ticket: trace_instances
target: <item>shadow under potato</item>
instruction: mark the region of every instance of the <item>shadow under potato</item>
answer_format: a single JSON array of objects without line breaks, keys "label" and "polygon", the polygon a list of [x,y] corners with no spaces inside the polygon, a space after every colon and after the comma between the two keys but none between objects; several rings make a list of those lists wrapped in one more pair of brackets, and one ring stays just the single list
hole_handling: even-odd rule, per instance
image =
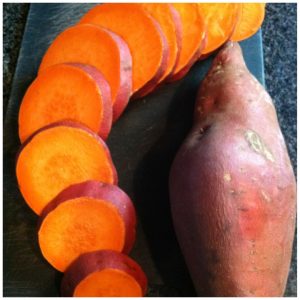
[{"label": "shadow under potato", "polygon": [[[152,257],[157,268],[166,286],[165,285],[158,296],[196,296],[194,288],[177,241],[172,221],[168,187],[169,174],[171,166],[177,151],[188,133],[192,125],[194,105],[199,84],[198,78],[193,78],[193,71],[183,80],[173,97],[169,100],[165,122],[161,122],[154,126],[159,126],[163,123],[165,124],[163,128],[157,128],[159,138],[141,160],[134,175],[134,196],[136,207],[143,230],[146,236]],[[151,284],[150,286],[150,297],[151,295]]]}]

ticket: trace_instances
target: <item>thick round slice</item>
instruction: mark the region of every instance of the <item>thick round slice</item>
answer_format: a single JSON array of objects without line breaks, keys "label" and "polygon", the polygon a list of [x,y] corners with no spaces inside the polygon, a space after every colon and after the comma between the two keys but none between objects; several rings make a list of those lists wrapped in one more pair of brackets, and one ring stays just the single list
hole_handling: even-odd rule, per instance
[{"label": "thick round slice", "polygon": [[172,77],[171,75],[171,81],[177,80],[183,77],[187,73],[194,63],[198,58],[202,52],[202,50],[205,45],[206,29],[203,17],[200,12],[198,8],[196,3],[173,3],[172,6],[176,9],[180,16],[182,24],[182,46],[179,57],[179,60],[175,69]]},{"label": "thick round slice", "polygon": [[169,54],[167,62],[167,67],[163,75],[160,80],[160,82],[173,73],[178,61],[181,48],[182,38],[182,26],[179,14],[173,6],[167,3],[140,3],[143,7],[159,24],[166,38],[168,44],[169,50]]},{"label": "thick round slice", "polygon": [[127,256],[116,251],[102,250],[83,254],[76,260],[74,261],[66,271],[63,278],[61,286],[61,292],[62,296],[69,297],[75,296],[80,297],[140,297],[146,295],[147,285],[147,278],[140,266],[133,260]]},{"label": "thick round slice", "polygon": [[44,257],[53,267],[60,271],[64,271],[70,264],[75,259],[81,254],[102,249],[110,249],[127,253],[131,250],[135,239],[136,216],[134,207],[130,199],[121,189],[114,185],[106,184],[96,181],[88,181],[73,185],[64,190],[45,207],[40,218],[39,235],[39,244]]},{"label": "thick round slice", "polygon": [[217,49],[221,46],[228,40],[229,40],[234,31],[236,25],[238,21],[240,13],[240,3],[198,3],[199,8],[201,12],[204,17],[207,30],[207,40],[206,45],[201,54],[207,54]]},{"label": "thick round slice", "polygon": [[153,89],[164,74],[167,67],[168,51],[168,46],[159,25],[143,7],[137,4],[117,3],[96,5],[81,19],[80,23],[89,23],[99,25],[108,28],[121,36],[128,45],[130,49],[133,61],[133,91],[142,94]]},{"label": "thick round slice", "polygon": [[132,92],[132,61],[130,51],[127,45],[122,38],[110,31],[99,26],[88,24],[72,26],[59,34],[50,46],[44,56],[40,65],[39,72],[50,66],[60,63],[72,62],[92,65],[102,72],[109,84],[111,89],[111,94],[113,106],[113,119],[115,121],[119,117],[126,107]]},{"label": "thick round slice", "polygon": [[231,36],[231,40],[234,41],[240,41],[248,38],[253,35],[258,31],[261,26],[264,19],[265,13],[265,3],[242,3],[240,4],[241,8],[241,14],[238,22],[235,28],[233,35]]},{"label": "thick round slice", "polygon": [[96,68],[87,65],[73,64],[59,64],[48,68],[39,75],[33,82],[28,89],[21,104],[19,114],[19,136],[22,143],[33,133],[40,128],[57,121],[70,120],[76,121],[85,125],[97,133],[104,139],[106,139],[110,131],[112,123],[112,108],[110,88],[107,82],[101,73]]},{"label": "thick round slice", "polygon": [[96,134],[79,123],[65,121],[55,123],[44,127],[33,134],[23,145],[18,155],[16,167],[16,174],[20,190],[25,200],[30,207],[36,214],[40,214],[42,210],[57,194],[70,185],[88,180],[98,180],[106,183],[117,184],[117,174],[111,158],[109,150],[103,140]]}]

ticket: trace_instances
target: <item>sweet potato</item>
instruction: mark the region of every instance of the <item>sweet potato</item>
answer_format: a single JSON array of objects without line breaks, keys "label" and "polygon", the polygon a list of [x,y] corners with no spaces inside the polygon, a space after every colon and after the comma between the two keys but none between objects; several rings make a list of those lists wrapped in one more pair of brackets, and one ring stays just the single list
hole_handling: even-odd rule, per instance
[{"label": "sweet potato", "polygon": [[80,25],[88,23],[102,26],[109,29],[122,37],[122,38],[128,45],[132,56],[133,64],[132,76],[133,92],[140,95],[152,90],[157,84],[167,68],[168,52],[168,45],[165,37],[157,21],[141,6],[135,3],[105,3],[94,7],[84,15],[80,21]]},{"label": "sweet potato", "polygon": [[171,169],[169,186],[173,220],[178,239],[195,286],[199,295],[212,296],[283,296],[290,263],[293,238],[295,227],[295,209],[296,201],[295,180],[287,150],[278,122],[275,109],[269,95],[253,76],[248,71],[238,44],[229,42],[217,55],[209,72],[201,85],[195,107],[194,126],[177,154]]},{"label": "sweet potato", "polygon": [[201,54],[206,44],[207,29],[208,29],[205,24],[204,17],[198,7],[196,3],[173,3],[172,5],[179,14],[182,25],[182,47],[180,53],[178,62],[172,76],[170,77],[169,81],[173,81],[178,80],[185,76],[190,69]]},{"label": "sweet potato", "polygon": [[265,16],[265,3],[240,3],[241,10],[240,17],[235,27],[235,29],[231,37],[231,41],[240,41],[248,38],[255,34],[258,31],[262,24]]},{"label": "sweet potato", "polygon": [[175,69],[178,62],[181,49],[182,39],[182,25],[179,13],[177,11],[171,4],[167,3],[141,3],[142,7],[158,22],[166,38],[168,45],[169,50],[169,54],[167,62],[167,67],[163,76],[161,77],[160,82],[164,80],[168,76],[172,75],[172,74]]},{"label": "sweet potato", "polygon": [[105,143],[98,135],[86,127],[78,123],[67,121],[62,121],[45,126],[38,130],[24,142],[18,154],[16,166],[16,174],[20,190],[26,202],[35,213],[39,215],[43,209],[57,194],[70,185],[87,180],[98,180],[106,183],[117,184],[117,173],[111,158],[110,152]]},{"label": "sweet potato", "polygon": [[19,114],[19,136],[22,143],[33,133],[40,128],[57,121],[70,120],[79,122],[85,125],[97,133],[104,139],[106,139],[110,131],[112,123],[112,104],[110,87],[101,72],[94,67],[87,65],[70,63],[66,64],[57,64],[42,71],[29,87],[21,103]]},{"label": "sweet potato", "polygon": [[39,70],[39,74],[44,70],[50,66],[61,63],[76,63],[87,64],[95,67],[102,73],[109,84],[111,92],[111,96],[113,107],[113,121],[117,120],[127,106],[130,97],[132,93],[132,60],[129,48],[123,39],[118,35],[107,29],[90,24],[82,24],[69,27],[58,35],[47,50],[42,60]]},{"label": "sweet potato", "polygon": [[117,186],[96,181],[88,181],[69,186],[56,196],[45,208],[40,216],[39,229],[39,244],[43,255],[48,262],[58,270],[63,271],[68,267],[73,260],[83,253],[104,249],[110,249],[129,253],[133,245],[135,238],[136,215],[134,207],[129,197]]},{"label": "sweet potato", "polygon": [[61,292],[62,296],[69,297],[75,296],[82,297],[140,297],[146,294],[147,286],[147,279],[141,267],[133,260],[127,256],[115,251],[103,250],[82,254],[79,258],[74,261],[66,271],[63,278],[61,286]]}]

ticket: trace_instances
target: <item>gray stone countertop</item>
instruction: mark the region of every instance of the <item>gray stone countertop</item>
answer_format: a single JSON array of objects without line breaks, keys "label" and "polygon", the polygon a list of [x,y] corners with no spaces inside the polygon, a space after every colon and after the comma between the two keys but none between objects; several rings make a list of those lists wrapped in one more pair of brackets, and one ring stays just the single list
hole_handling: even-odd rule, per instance
[{"label": "gray stone countertop", "polygon": [[[297,85],[296,81],[297,75],[297,4],[287,3],[273,4],[267,4],[266,15],[262,28],[266,87],[274,101],[277,111],[280,124],[287,143],[295,174],[297,167],[297,119],[296,97]],[[3,111],[5,115],[6,108],[10,93],[12,81],[19,51],[29,6],[29,4],[10,4],[4,4],[3,11]],[[285,296],[297,296],[297,272],[296,239],[294,245],[293,257]]]}]

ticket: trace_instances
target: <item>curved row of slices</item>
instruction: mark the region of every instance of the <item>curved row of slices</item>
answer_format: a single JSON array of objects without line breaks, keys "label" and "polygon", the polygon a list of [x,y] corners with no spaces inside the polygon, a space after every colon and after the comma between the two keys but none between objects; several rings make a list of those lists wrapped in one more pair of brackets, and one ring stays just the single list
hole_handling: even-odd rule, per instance
[{"label": "curved row of slices", "polygon": [[127,256],[134,244],[136,223],[135,209],[129,197],[118,187],[117,173],[109,151],[104,141],[108,136],[112,125],[123,113],[130,99],[144,96],[162,84],[182,78],[195,62],[218,48],[230,38],[240,40],[256,32],[263,20],[264,4],[236,4],[230,3],[208,4],[199,3],[151,4],[106,4],[95,6],[74,26],[67,29],[57,36],[43,57],[37,77],[29,87],[22,101],[19,114],[19,134],[22,146],[17,159],[16,172],[20,190],[25,200],[32,210],[40,216],[38,236],[42,254],[53,267],[65,273],[62,283],[62,296],[145,296],[147,283],[146,277],[139,265]]}]

